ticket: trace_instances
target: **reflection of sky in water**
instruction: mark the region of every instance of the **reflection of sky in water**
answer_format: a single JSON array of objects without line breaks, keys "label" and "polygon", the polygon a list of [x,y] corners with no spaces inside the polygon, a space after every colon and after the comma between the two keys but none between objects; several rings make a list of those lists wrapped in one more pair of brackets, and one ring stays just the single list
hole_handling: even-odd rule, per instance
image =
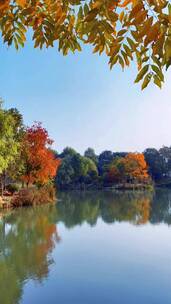
[{"label": "reflection of sky in water", "polygon": [[3,256],[0,254],[0,304],[52,304],[93,304],[97,303],[136,304],[171,304],[171,247],[170,190],[157,193],[154,197],[150,194],[118,195],[108,193],[90,194],[64,194],[59,196],[61,200],[56,207],[47,205],[41,207],[18,210],[5,218],[5,226],[0,225],[0,247],[3,251]]},{"label": "reflection of sky in water", "polygon": [[78,226],[70,230],[66,229],[62,223],[58,226],[62,239],[60,246],[57,246],[53,253],[55,264],[52,268],[48,280],[41,286],[37,286],[31,281],[26,287],[23,299],[23,304],[35,303],[39,302],[44,303],[120,303],[170,303],[171,299],[171,283],[170,279],[171,271],[171,229],[167,226],[163,224],[155,226],[148,224],[145,226],[136,227],[126,223],[107,224],[98,219],[97,225],[91,229],[90,225],[84,224],[80,227]]},{"label": "reflection of sky in water", "polygon": [[6,224],[5,227],[5,235],[7,235],[10,231],[12,229],[12,225]]}]

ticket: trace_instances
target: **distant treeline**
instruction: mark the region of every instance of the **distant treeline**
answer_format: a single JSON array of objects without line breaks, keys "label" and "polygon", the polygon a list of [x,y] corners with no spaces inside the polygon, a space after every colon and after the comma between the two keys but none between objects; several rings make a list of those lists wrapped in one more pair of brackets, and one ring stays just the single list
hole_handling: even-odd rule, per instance
[{"label": "distant treeline", "polygon": [[61,159],[61,164],[56,177],[56,183],[59,189],[94,189],[92,188],[100,189],[106,187],[115,187],[119,186],[125,188],[130,186],[145,187],[150,185],[153,183],[170,183],[171,171],[171,147],[163,147],[158,150],[151,148],[146,149],[143,153],[115,152],[106,150],[98,156],[92,148],[88,148],[85,152],[83,156],[70,147],[66,147],[61,154],[56,153],[56,156]]}]

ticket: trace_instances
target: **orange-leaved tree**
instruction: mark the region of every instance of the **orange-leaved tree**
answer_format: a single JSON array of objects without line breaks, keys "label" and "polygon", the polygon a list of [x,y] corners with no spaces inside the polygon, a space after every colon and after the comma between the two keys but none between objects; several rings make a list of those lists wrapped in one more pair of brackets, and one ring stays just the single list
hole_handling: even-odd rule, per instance
[{"label": "orange-leaved tree", "polygon": [[146,162],[143,154],[141,153],[130,153],[125,157],[124,161],[125,165],[126,176],[127,174],[128,178],[133,179],[140,181],[144,181],[148,179],[149,178],[148,171],[147,163]]},{"label": "orange-leaved tree", "polygon": [[148,168],[143,154],[141,153],[129,153],[124,157],[116,158],[111,164],[109,168],[109,180],[114,182],[129,181],[133,182],[134,181],[144,182],[149,180]]},{"label": "orange-leaved tree", "polygon": [[41,123],[36,123],[31,127],[26,129],[25,136],[24,134],[23,141],[21,157],[23,161],[24,172],[21,178],[25,183],[26,181],[27,186],[34,183],[45,184],[56,175],[59,166],[61,162],[59,159],[55,158],[54,154],[50,148],[53,142],[49,137],[48,133],[46,129],[42,127]]}]

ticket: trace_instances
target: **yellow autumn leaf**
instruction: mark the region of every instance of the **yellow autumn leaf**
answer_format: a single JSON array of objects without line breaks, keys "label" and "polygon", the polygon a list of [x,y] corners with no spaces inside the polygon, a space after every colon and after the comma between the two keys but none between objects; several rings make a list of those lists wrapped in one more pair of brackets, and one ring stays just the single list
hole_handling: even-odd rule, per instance
[{"label": "yellow autumn leaf", "polygon": [[124,16],[124,11],[122,11],[119,16],[119,19],[121,23],[122,23]]},{"label": "yellow autumn leaf", "polygon": [[16,0],[16,3],[23,8],[26,6],[27,0]]}]

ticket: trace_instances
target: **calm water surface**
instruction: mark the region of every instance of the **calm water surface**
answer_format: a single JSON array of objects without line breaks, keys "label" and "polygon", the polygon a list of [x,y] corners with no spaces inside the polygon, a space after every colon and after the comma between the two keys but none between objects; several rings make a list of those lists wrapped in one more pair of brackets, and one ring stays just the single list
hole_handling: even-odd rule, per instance
[{"label": "calm water surface", "polygon": [[100,192],[96,193],[62,193],[57,195],[60,200],[56,206],[49,205],[33,208],[22,209],[0,215],[0,304],[84,304],[107,303],[125,304],[167,304],[171,304],[171,191],[163,190],[153,194]]}]

